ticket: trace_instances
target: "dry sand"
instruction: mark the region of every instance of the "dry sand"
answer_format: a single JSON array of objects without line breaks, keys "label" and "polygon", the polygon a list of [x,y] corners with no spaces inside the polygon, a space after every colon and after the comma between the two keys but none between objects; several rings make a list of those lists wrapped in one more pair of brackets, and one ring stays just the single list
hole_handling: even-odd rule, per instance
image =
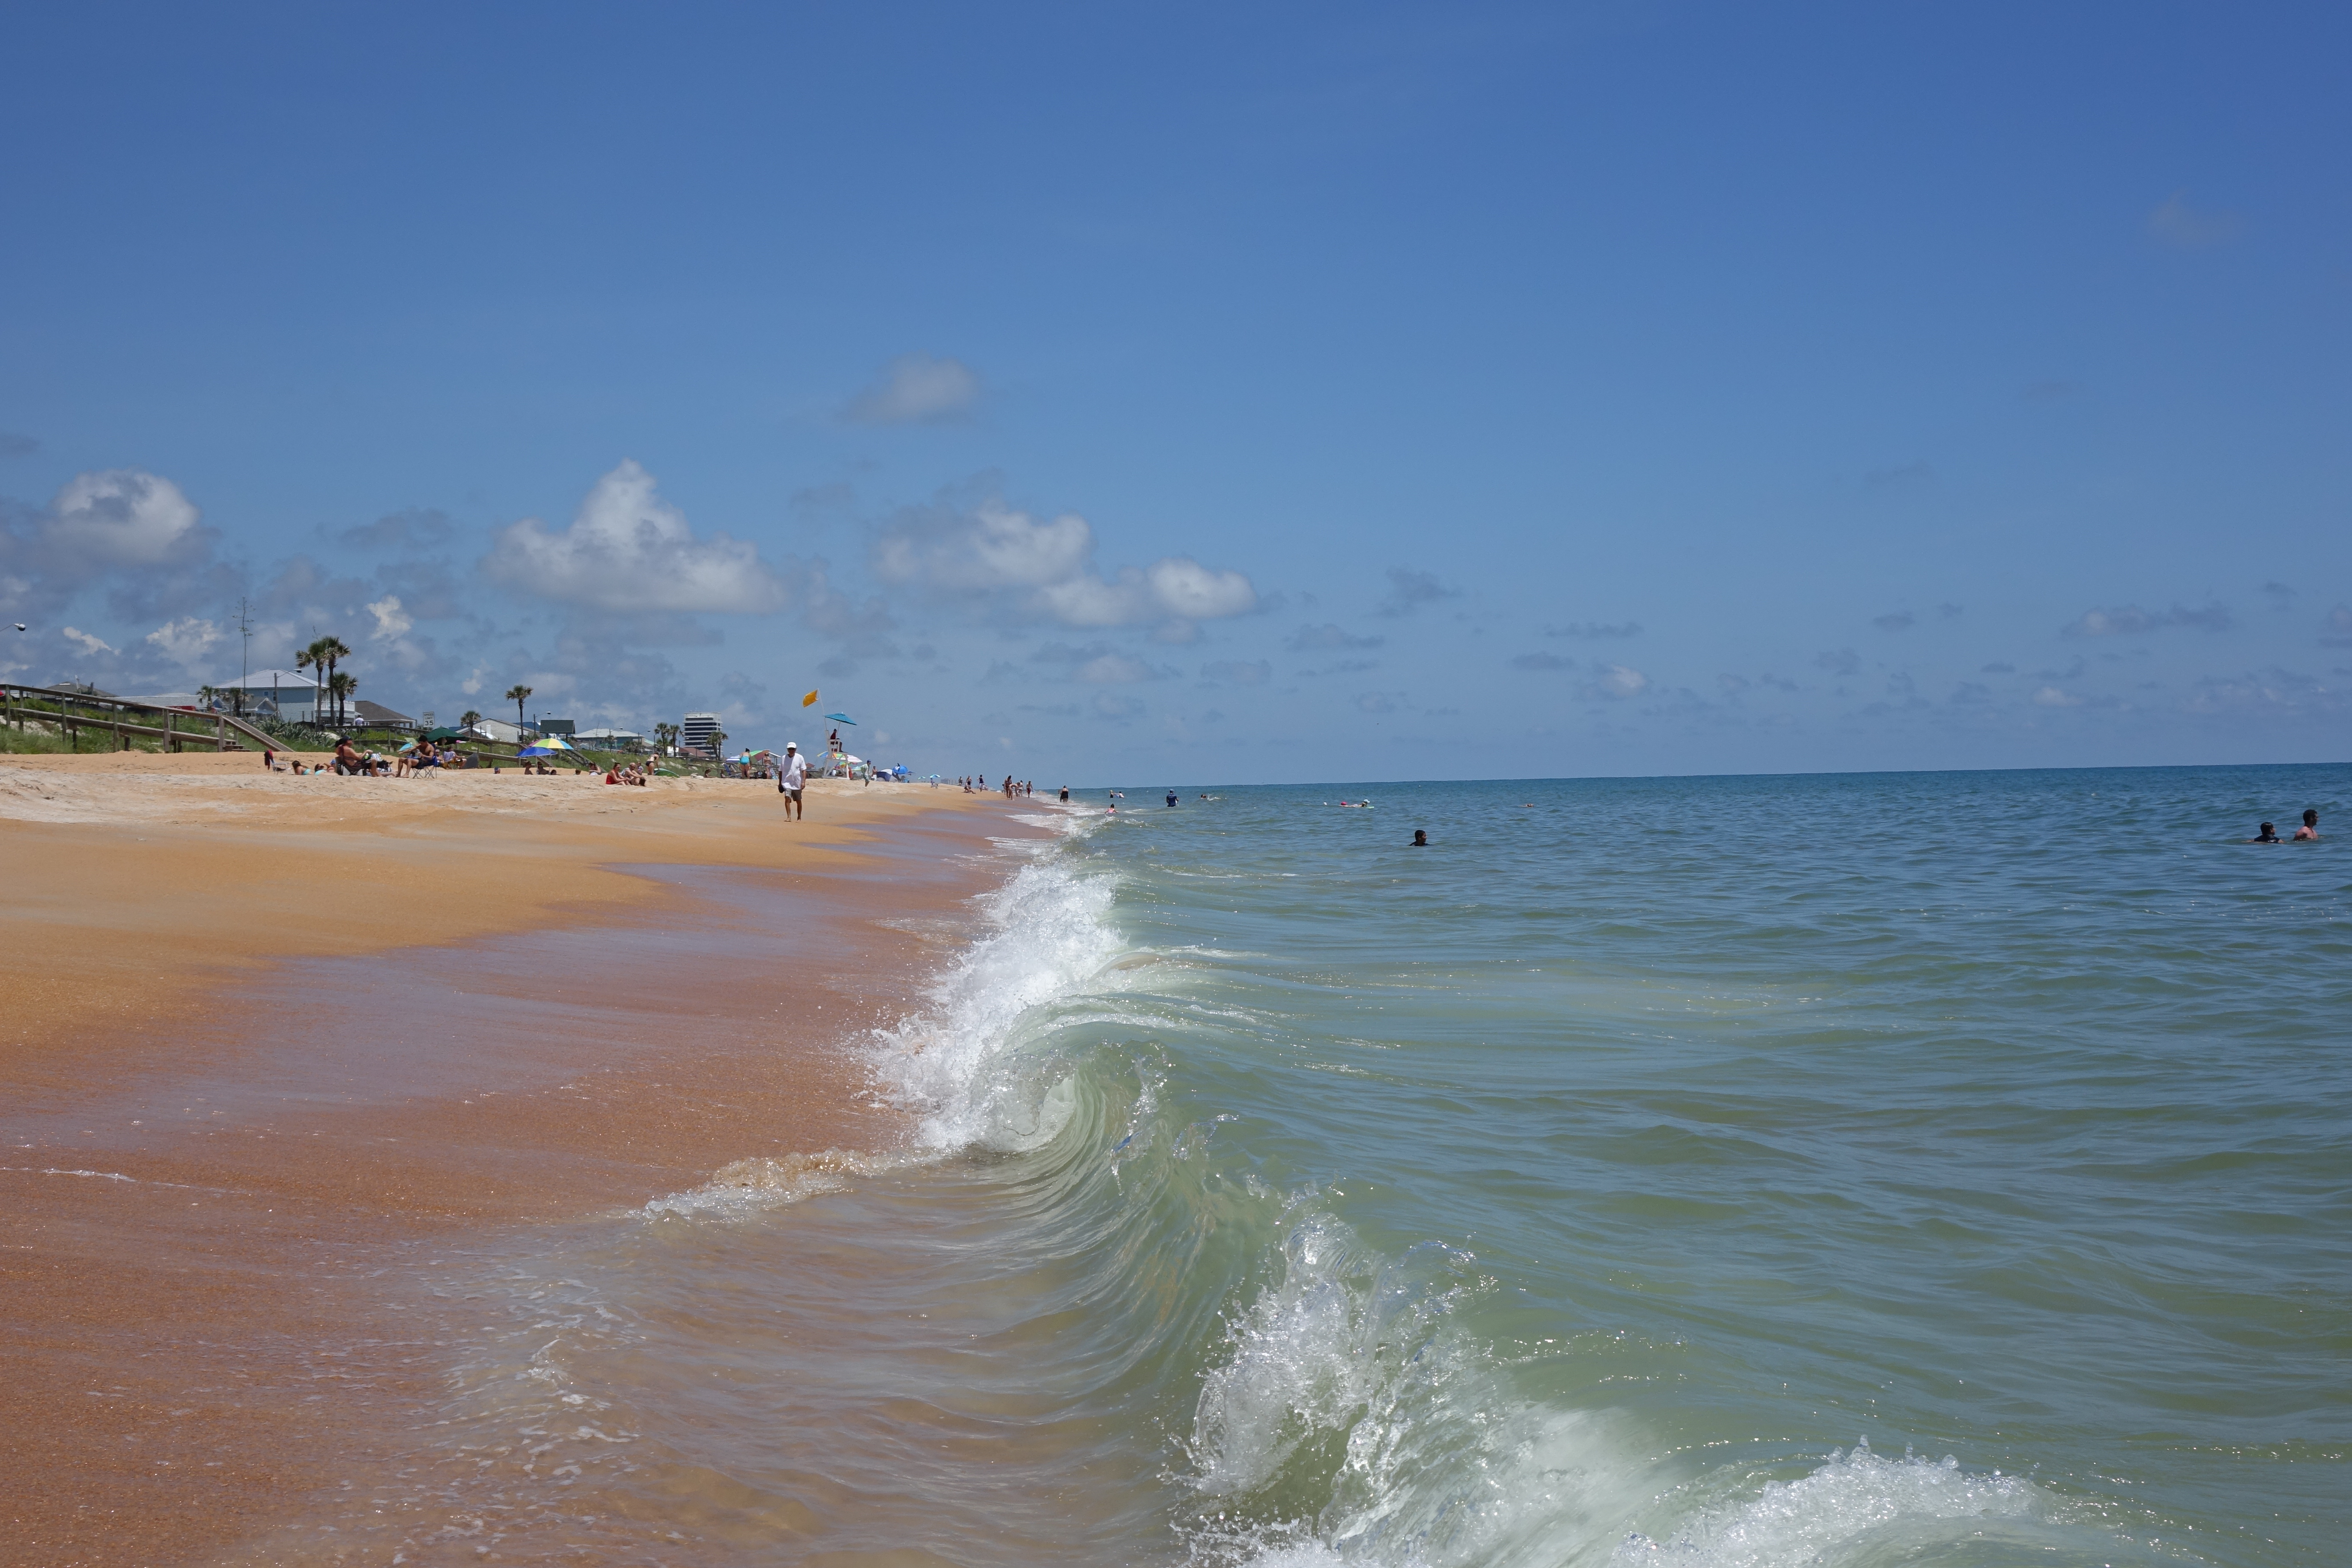
[{"label": "dry sand", "polygon": [[1026,834],[1031,805],[923,786],[813,783],[806,822],[788,822],[772,784],[724,780],[608,787],[598,775],[457,773],[392,781],[267,773],[254,754],[112,755],[0,760],[0,872],[7,952],[0,1013],[0,1310],[14,1344],[0,1391],[0,1561],[56,1564],[225,1563],[367,1453],[370,1433],[430,1396],[443,1369],[383,1314],[381,1278],[437,1233],[554,1220],[673,1192],[745,1155],[888,1145],[902,1133],[844,1045],[909,1007],[995,875],[986,839]]}]

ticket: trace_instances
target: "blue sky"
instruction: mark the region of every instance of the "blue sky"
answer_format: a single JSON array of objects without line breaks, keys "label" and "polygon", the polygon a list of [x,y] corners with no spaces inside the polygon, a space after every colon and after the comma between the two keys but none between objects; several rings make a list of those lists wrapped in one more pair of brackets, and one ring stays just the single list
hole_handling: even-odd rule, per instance
[{"label": "blue sky", "polygon": [[0,594],[9,678],[170,691],[236,671],[236,603],[254,605],[257,666],[325,630],[353,645],[362,696],[446,718],[525,681],[540,712],[635,726],[711,709],[747,742],[813,741],[798,695],[854,713],[882,761],[1080,784],[2343,760],[2352,704],[2350,157],[2340,79],[2352,19],[2340,6],[1268,7],[85,7],[12,10],[0,114]]}]

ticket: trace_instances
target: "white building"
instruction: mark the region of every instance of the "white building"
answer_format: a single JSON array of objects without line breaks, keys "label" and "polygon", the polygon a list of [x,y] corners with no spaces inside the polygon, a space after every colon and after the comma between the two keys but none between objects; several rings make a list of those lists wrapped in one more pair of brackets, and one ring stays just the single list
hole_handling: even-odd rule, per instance
[{"label": "white building", "polygon": [[[290,722],[316,722],[322,705],[331,708],[331,701],[324,702],[320,684],[324,676],[305,671],[271,669],[257,671],[239,680],[218,681],[214,689],[232,696],[232,711],[241,709],[244,715],[273,718]],[[243,695],[241,703],[234,699],[240,690]]]},{"label": "white building", "polygon": [[720,732],[719,716],[713,713],[691,713],[684,715],[680,730],[679,743],[682,750],[709,752],[714,750],[714,737]]}]

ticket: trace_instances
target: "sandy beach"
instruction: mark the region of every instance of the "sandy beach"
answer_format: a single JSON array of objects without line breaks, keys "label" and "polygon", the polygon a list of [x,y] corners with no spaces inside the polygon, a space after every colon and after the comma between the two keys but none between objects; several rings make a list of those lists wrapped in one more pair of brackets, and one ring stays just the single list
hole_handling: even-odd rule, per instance
[{"label": "sandy beach", "polygon": [[441,1370],[373,1282],[437,1234],[564,1219],[689,1188],[734,1160],[889,1147],[903,1132],[844,1046],[906,1010],[969,921],[966,900],[999,875],[987,839],[1036,833],[1001,795],[818,780],[803,823],[787,821],[772,784],[706,779],[608,787],[599,776],[468,773],[377,781],[266,773],[255,755],[16,757],[0,763],[0,863],[6,864],[7,1005],[0,1029],[0,1180],[8,1194],[0,1302],[20,1352],[0,1392],[0,1557],[54,1564],[271,1561],[253,1544],[365,1456],[370,1433],[431,1395]]}]

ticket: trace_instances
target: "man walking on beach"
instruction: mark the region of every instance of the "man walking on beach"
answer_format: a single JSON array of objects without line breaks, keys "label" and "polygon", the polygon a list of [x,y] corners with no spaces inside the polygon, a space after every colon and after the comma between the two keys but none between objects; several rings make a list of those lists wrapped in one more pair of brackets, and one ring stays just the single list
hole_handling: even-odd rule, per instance
[{"label": "man walking on beach", "polygon": [[804,819],[803,790],[806,769],[805,759],[798,753],[795,742],[787,742],[783,764],[778,774],[779,793],[786,797],[788,817],[796,820]]}]

